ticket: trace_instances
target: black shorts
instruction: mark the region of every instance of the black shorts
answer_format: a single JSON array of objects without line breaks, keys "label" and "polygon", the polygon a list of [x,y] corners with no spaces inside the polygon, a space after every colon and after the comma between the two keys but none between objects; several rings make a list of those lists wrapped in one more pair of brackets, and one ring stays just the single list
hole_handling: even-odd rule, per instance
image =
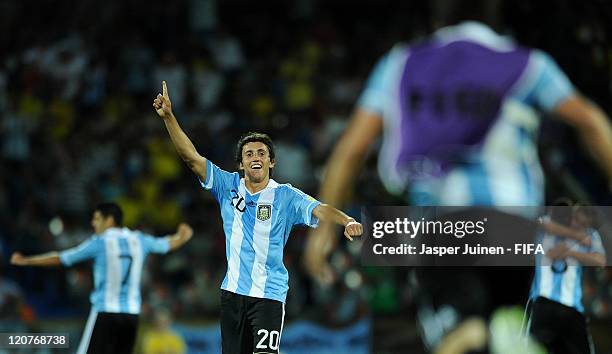
[{"label": "black shorts", "polygon": [[591,341],[588,331],[586,318],[580,312],[573,308],[543,297],[538,297],[531,305],[529,324],[529,333],[542,344],[552,353],[585,354],[591,353]]},{"label": "black shorts", "polygon": [[128,354],[132,353],[137,333],[139,320],[139,316],[130,314],[118,313],[108,313],[91,311],[78,349],[76,354],[112,354],[123,353]]},{"label": "black shorts", "polygon": [[223,354],[250,354],[255,353],[278,354],[284,319],[284,304],[278,301],[241,295],[226,291],[221,289],[221,324],[222,346]]}]

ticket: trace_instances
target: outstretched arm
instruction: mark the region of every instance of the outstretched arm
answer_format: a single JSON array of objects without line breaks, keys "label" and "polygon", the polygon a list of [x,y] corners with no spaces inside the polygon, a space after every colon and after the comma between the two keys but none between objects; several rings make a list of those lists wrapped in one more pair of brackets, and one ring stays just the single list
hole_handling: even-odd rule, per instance
[{"label": "outstretched arm", "polygon": [[179,155],[192,171],[199,177],[201,181],[205,181],[206,177],[206,159],[198,153],[194,145],[179,125],[177,120],[172,111],[171,103],[165,80],[162,83],[162,94],[158,94],[153,102],[153,106],[158,114],[163,120],[172,141]]},{"label": "outstretched arm", "polygon": [[176,233],[170,236],[167,236],[170,246],[170,251],[173,251],[181,247],[191,239],[193,235],[193,230],[189,225],[185,223],[181,223],[178,227]]},{"label": "outstretched arm", "polygon": [[612,128],[610,124],[609,119],[603,111],[595,104],[578,95],[573,95],[558,104],[555,108],[555,112],[562,120],[571,125],[577,130],[582,141],[603,171],[605,173],[612,189]]},{"label": "outstretched arm", "polygon": [[320,204],[314,208],[312,212],[313,216],[314,216],[324,223],[329,222],[344,226],[345,230],[344,233],[345,237],[352,241],[354,236],[360,236],[363,232],[363,228],[361,224],[355,221],[354,219],[343,212],[327,204]]},{"label": "outstretched arm", "polygon": [[11,261],[11,265],[24,266],[57,266],[61,265],[59,253],[54,251],[55,252],[51,252],[39,255],[31,256],[25,256],[19,252],[12,253]]}]

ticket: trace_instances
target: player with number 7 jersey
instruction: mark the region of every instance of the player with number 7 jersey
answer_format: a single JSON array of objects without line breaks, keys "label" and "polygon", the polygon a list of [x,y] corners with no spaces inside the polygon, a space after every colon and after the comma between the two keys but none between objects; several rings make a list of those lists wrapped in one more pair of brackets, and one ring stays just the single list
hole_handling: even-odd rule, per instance
[{"label": "player with number 7 jersey", "polygon": [[180,247],[192,237],[193,231],[188,224],[180,224],[175,234],[166,237],[158,238],[122,226],[122,212],[119,206],[113,203],[102,203],[96,207],[91,221],[95,234],[76,247],[59,252],[52,252],[40,255],[26,257],[19,253],[14,253],[11,259],[11,264],[19,266],[71,266],[82,261],[93,260],[94,288],[90,297],[92,308],[76,354],[107,353],[131,353],[135,342],[141,305],[141,276],[147,255],[151,253],[164,254]]}]

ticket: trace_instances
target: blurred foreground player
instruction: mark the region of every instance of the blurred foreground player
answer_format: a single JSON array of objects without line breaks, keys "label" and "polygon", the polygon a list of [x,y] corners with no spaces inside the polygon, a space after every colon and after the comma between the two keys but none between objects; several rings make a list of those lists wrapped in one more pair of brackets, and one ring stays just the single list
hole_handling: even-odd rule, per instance
[{"label": "blurred foreground player", "polygon": [[[390,192],[404,196],[413,205],[485,206],[538,206],[544,202],[544,179],[537,152],[537,138],[541,111],[553,115],[574,128],[607,177],[612,182],[612,131],[607,117],[596,105],[580,95],[550,56],[539,50],[522,47],[509,38],[499,35],[487,25],[496,15],[498,1],[476,0],[454,1],[434,1],[437,6],[437,18],[445,27],[439,29],[428,38],[410,45],[398,44],[382,57],[373,70],[360,97],[348,127],[328,161],[319,196],[322,201],[341,207],[358,175],[368,150],[380,135],[383,139],[378,161],[380,178]],[[516,294],[512,302],[521,303],[528,293],[527,271],[499,268],[497,276],[489,270],[440,270],[419,269],[430,276],[419,277],[422,293],[452,294],[454,284],[462,285],[461,276],[472,277],[476,271],[486,272],[485,279],[504,280],[505,295]],[[328,272],[324,258],[333,248],[333,228],[323,224],[309,239],[306,261],[310,272],[317,278]],[[431,351],[443,345],[441,336],[433,336],[434,331],[424,331],[424,340]],[[459,324],[435,319],[429,322],[445,322],[436,333],[449,333]],[[497,291],[503,287],[490,287],[489,280],[479,281],[488,291]],[[483,300],[468,295],[472,305]],[[447,290],[442,286],[448,280]]]},{"label": "blurred foreground player", "polygon": [[221,329],[223,354],[248,353],[278,353],[284,318],[284,305],[288,289],[288,273],[283,263],[283,251],[293,225],[317,226],[320,220],[342,225],[344,229],[344,235],[349,239],[362,234],[362,225],[342,212],[326,204],[322,204],[289,184],[280,184],[270,178],[275,164],[274,147],[271,140],[266,134],[248,133],[238,141],[235,158],[241,173],[224,171],[199,154],[190,140],[180,127],[172,111],[165,80],[162,84],[162,91],[153,102],[153,106],[164,122],[173,143],[179,155],[197,176],[202,187],[211,192],[219,203],[226,241],[227,273],[221,285]]},{"label": "blurred foreground player", "polygon": [[90,297],[92,308],[76,354],[111,354],[132,352],[137,334],[139,313],[141,309],[141,297],[140,290],[141,276],[146,257],[150,253],[164,254],[182,246],[192,237],[193,231],[189,225],[181,223],[174,235],[158,238],[122,226],[123,213],[116,203],[102,203],[95,208],[91,222],[95,234],[79,246],[64,251],[26,257],[19,253],[13,253],[11,260],[12,265],[25,266],[69,266],[87,260],[93,260],[94,289]]},{"label": "blurred foreground player", "polygon": [[584,206],[576,206],[567,223],[556,218],[554,214],[561,214],[563,209],[572,210],[568,207],[553,209],[552,215],[541,219],[543,231],[536,242],[542,244],[546,251],[546,255],[537,255],[535,273],[530,296],[530,314],[528,324],[528,332],[547,348],[551,353],[586,354],[594,352],[588,331],[582,300],[582,280],[583,266],[595,266],[602,267],[606,265],[605,252],[600,235],[595,228],[596,223],[594,210]]}]

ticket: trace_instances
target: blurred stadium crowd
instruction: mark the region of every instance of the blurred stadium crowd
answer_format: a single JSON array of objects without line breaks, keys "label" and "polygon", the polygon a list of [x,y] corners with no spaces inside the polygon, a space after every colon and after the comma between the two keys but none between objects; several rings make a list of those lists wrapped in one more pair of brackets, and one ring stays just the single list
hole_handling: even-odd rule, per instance
[{"label": "blurred stadium crowd", "polygon": [[[168,308],[177,319],[218,319],[219,285],[225,272],[225,247],[218,207],[176,155],[162,124],[150,105],[163,80],[167,80],[175,112],[200,152],[223,168],[234,171],[234,145],[239,135],[252,129],[268,132],[276,142],[277,167],[273,177],[316,195],[317,182],[330,149],[343,128],[365,78],[378,57],[398,40],[416,39],[431,30],[427,2],[328,2],[313,0],[253,2],[204,0],[104,2],[98,1],[0,1],[0,251],[0,323],[27,322],[35,318],[60,318],[87,314],[91,274],[87,265],[68,270],[11,269],[7,257],[13,250],[36,253],[73,246],[90,235],[90,210],[98,201],[116,200],[124,207],[126,225],[158,235],[170,233],[183,219],[192,225],[196,234],[186,249],[165,258],[151,258],[144,279],[145,315],[160,307]],[[501,31],[552,54],[577,87],[595,99],[608,113],[612,113],[612,5],[603,0],[584,2],[561,0],[553,2],[516,1],[506,10]],[[308,317],[334,327],[353,322],[370,311],[382,315],[411,307],[411,295],[406,269],[359,268],[359,247],[342,249],[331,259],[342,280],[328,288],[319,287],[306,278],[300,264],[306,230],[295,230],[287,245],[285,263],[291,275],[287,312],[288,319]],[[546,120],[542,141],[542,158],[550,175],[548,199],[566,195],[600,205],[612,203],[607,187],[566,128]],[[610,270],[590,273],[585,288],[588,311],[601,319],[612,317]],[[372,168],[364,177],[349,214],[359,215],[359,204],[400,204],[384,192]]]}]

